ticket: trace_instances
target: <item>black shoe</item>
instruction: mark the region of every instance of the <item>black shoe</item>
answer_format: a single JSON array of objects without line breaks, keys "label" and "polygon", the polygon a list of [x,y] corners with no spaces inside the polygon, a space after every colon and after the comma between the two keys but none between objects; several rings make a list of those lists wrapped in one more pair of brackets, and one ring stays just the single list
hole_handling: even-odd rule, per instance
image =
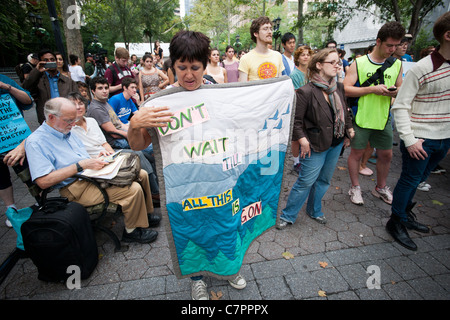
[{"label": "black shoe", "polygon": [[417,246],[410,238],[406,228],[399,220],[397,217],[395,217],[391,216],[390,220],[388,221],[386,225],[386,229],[391,236],[401,245],[410,250],[416,251],[417,250]]},{"label": "black shoe", "polygon": [[161,218],[159,215],[153,214],[148,214],[148,219],[149,227],[156,227],[160,224]]},{"label": "black shoe", "polygon": [[149,243],[155,241],[158,235],[158,232],[150,229],[137,227],[133,232],[129,233],[127,233],[125,229],[123,233],[122,241],[127,242]]},{"label": "black shoe", "polygon": [[406,228],[418,231],[419,232],[425,233],[429,233],[430,229],[426,226],[416,221],[417,217],[416,216],[412,211],[412,210],[416,203],[415,202],[406,208],[407,220],[408,221],[403,222]]}]

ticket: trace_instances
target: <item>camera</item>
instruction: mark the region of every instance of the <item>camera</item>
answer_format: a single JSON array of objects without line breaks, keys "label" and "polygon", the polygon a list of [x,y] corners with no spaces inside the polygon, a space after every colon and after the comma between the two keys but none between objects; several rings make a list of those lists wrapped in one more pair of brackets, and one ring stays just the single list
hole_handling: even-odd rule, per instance
[{"label": "camera", "polygon": [[56,62],[48,62],[44,64],[44,68],[47,69],[56,69],[57,67],[57,66]]},{"label": "camera", "polygon": [[387,89],[390,91],[395,91],[398,89],[395,87],[391,87]]}]

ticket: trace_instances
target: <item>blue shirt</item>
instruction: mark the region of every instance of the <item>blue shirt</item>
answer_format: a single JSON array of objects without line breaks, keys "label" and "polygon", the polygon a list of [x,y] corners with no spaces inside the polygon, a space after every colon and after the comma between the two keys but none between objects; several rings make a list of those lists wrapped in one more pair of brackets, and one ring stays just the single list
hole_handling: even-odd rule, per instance
[{"label": "blue shirt", "polygon": [[413,60],[411,56],[407,54],[405,54],[405,55],[401,57],[401,61],[413,62]]},{"label": "blue shirt", "polygon": [[122,123],[126,124],[130,121],[128,120],[130,116],[130,115],[138,110],[134,102],[131,98],[127,100],[125,98],[123,94],[124,93],[120,93],[111,97],[108,101],[108,102],[112,108],[119,118]]},{"label": "blue shirt", "polygon": [[[75,135],[70,133],[64,134],[54,129],[45,122],[26,139],[25,148],[31,176],[33,181],[54,171],[74,164],[82,160],[90,157],[81,140]],[[77,178],[69,178],[54,186],[57,188],[63,187],[73,182]]]},{"label": "blue shirt", "polygon": [[59,97],[60,96],[58,86],[58,81],[60,73],[58,72],[55,76],[51,76],[48,72],[45,72],[49,81],[50,88],[51,98]]}]

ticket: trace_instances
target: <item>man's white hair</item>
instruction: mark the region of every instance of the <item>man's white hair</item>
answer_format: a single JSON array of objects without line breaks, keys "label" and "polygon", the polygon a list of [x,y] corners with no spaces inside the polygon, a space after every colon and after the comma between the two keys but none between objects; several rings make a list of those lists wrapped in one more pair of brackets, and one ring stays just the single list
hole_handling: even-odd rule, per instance
[{"label": "man's white hair", "polygon": [[59,97],[48,100],[45,104],[44,107],[44,112],[45,118],[48,122],[48,116],[51,114],[59,116],[60,114],[61,109],[64,104],[69,104],[74,105],[74,103],[70,100],[66,98],[62,97]]}]

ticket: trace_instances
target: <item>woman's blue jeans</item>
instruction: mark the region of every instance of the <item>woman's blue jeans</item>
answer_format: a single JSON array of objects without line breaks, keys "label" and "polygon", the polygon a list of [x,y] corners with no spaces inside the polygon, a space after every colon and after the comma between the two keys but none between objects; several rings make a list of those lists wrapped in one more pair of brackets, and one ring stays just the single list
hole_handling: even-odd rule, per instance
[{"label": "woman's blue jeans", "polygon": [[431,172],[446,155],[448,150],[450,147],[450,138],[447,139],[435,140],[425,139],[422,146],[428,156],[428,157],[423,160],[418,160],[411,158],[402,140],[400,143],[400,150],[402,154],[402,172],[393,193],[392,213],[398,216],[402,220],[407,220],[407,208],[412,204],[412,200],[419,184],[427,179]]},{"label": "woman's blue jeans", "polygon": [[292,188],[287,201],[286,208],[282,210],[282,214],[280,218],[285,221],[293,224],[297,218],[299,212],[308,198],[306,210],[307,214],[314,218],[323,216],[322,207],[322,199],[329,187],[343,145],[343,141],[341,143],[323,152],[317,152],[311,151],[311,156],[304,159],[300,159],[300,171],[299,176]]}]

